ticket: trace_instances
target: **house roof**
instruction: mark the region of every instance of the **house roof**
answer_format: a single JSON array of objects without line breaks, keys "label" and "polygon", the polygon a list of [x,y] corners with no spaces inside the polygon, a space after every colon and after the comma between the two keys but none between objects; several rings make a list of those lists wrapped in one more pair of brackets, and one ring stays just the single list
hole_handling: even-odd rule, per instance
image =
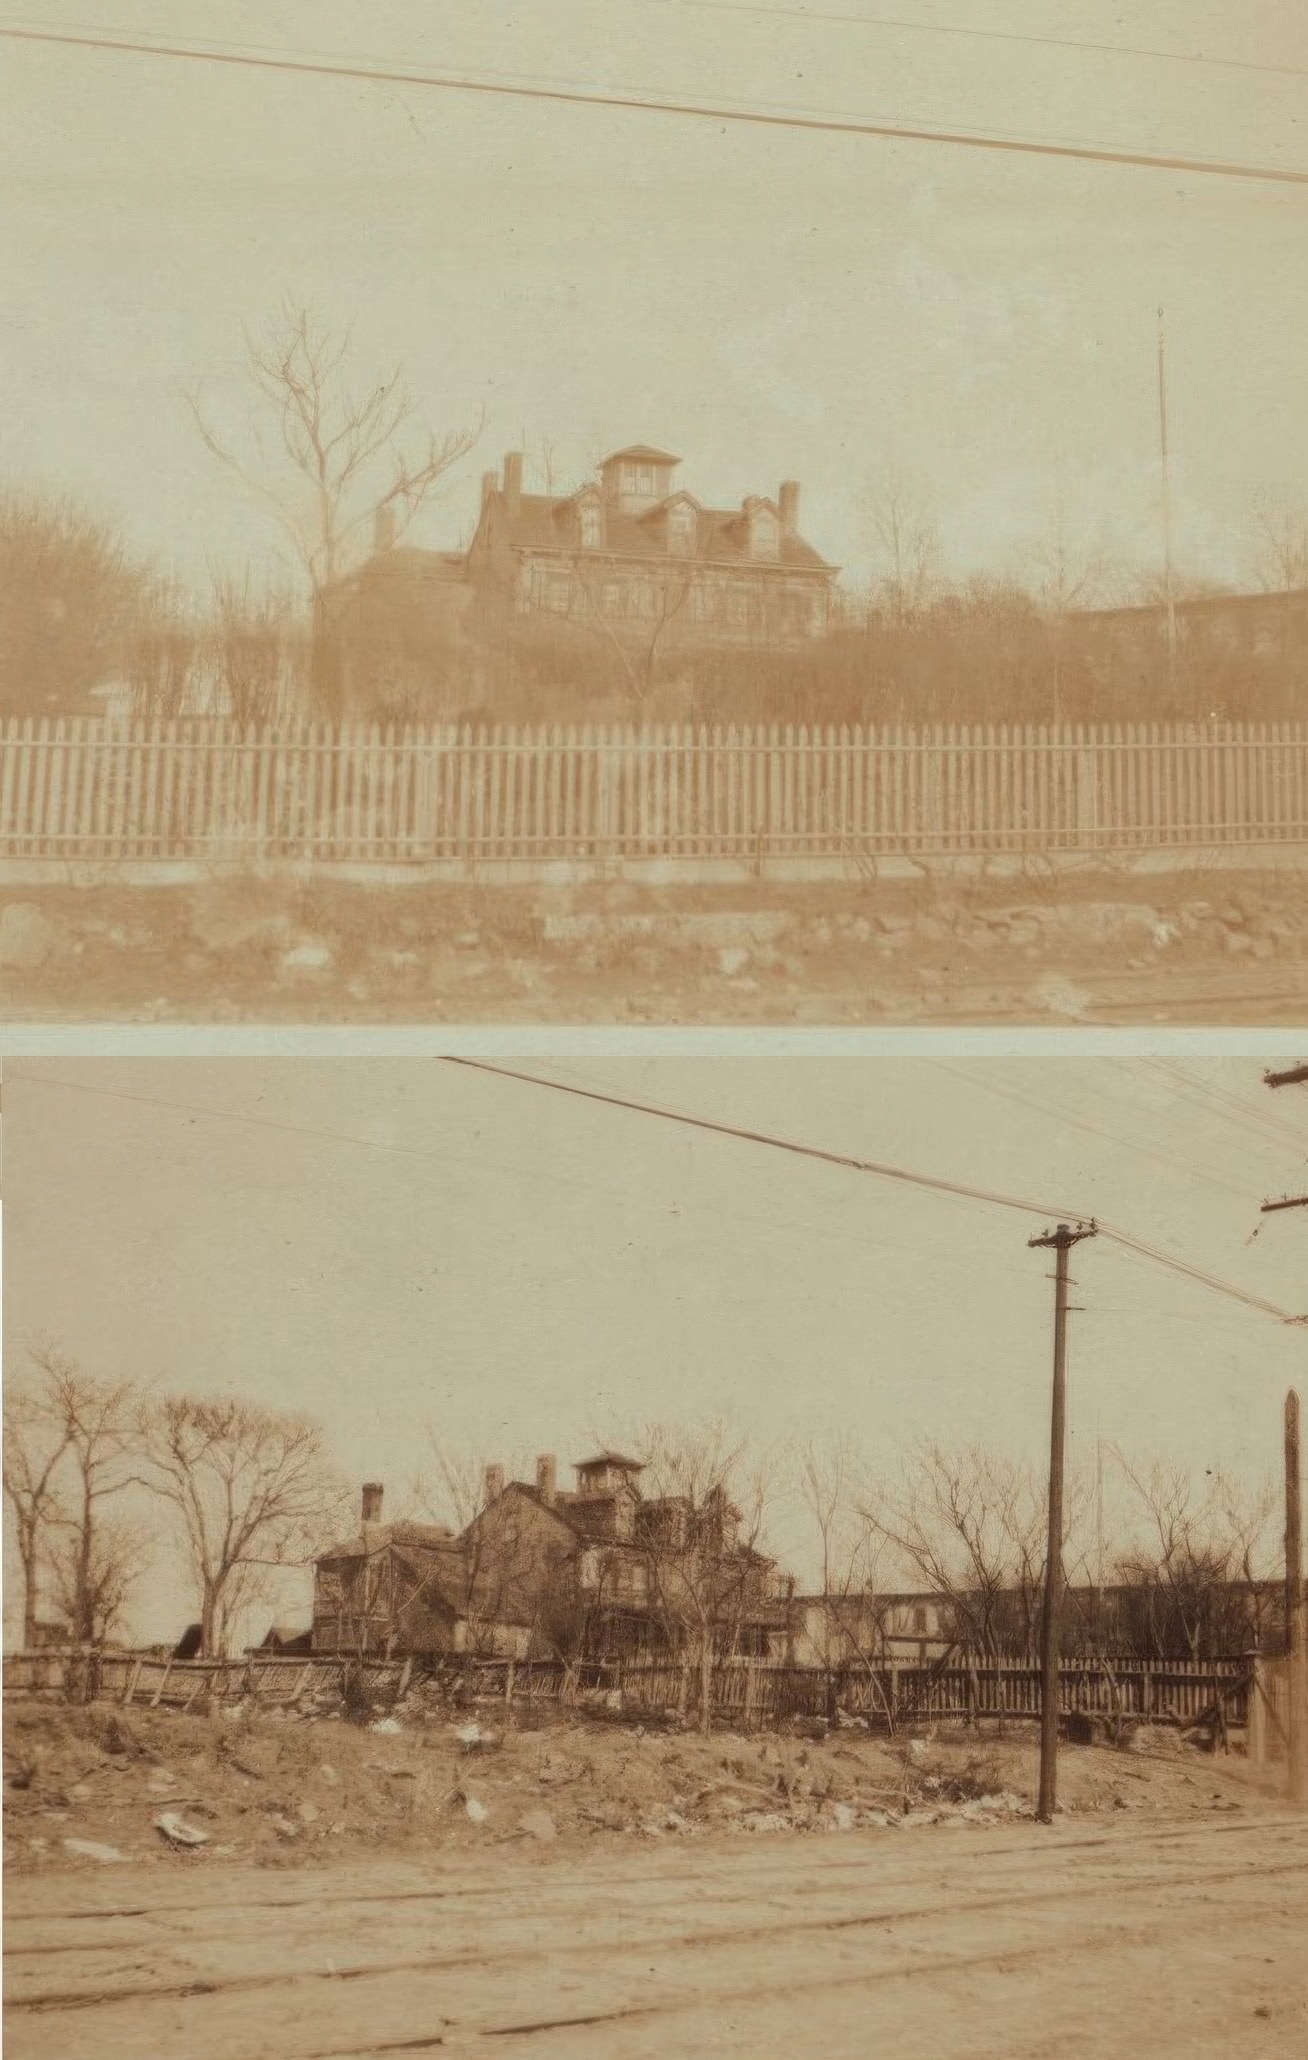
[{"label": "house roof", "polygon": [[615,1466],[631,1472],[641,1472],[645,1470],[645,1463],[629,1456],[605,1449],[588,1459],[573,1463],[575,1472],[583,1472],[601,1466]]},{"label": "house roof", "polygon": [[682,463],[679,457],[647,445],[638,444],[622,448],[612,453],[600,461],[601,469],[620,460],[630,460],[673,465]]},{"label": "house roof", "polygon": [[[688,565],[697,562],[742,563],[764,570],[774,567],[827,572],[835,569],[798,535],[781,533],[777,559],[755,559],[749,551],[749,510],[699,508],[693,553],[668,561]],[[512,548],[565,553],[571,558],[580,554],[580,546],[563,518],[573,509],[577,496],[521,495],[516,515],[504,510],[507,541]],[[665,500],[635,515],[606,505],[603,544],[586,551],[587,559],[647,560],[665,554],[654,545],[650,529],[669,504]],[[774,504],[756,500],[755,506]]]},{"label": "house roof", "polygon": [[366,1557],[392,1546],[403,1546],[427,1551],[458,1550],[458,1540],[447,1526],[403,1521],[368,1526],[352,1537],[332,1544],[317,1556],[320,1563],[327,1560]]}]

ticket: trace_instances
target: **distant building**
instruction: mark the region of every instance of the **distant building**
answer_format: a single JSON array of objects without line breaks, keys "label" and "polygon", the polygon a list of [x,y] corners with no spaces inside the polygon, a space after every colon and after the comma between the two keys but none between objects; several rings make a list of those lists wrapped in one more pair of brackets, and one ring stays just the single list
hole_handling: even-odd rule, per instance
[{"label": "distant building", "polygon": [[783,481],[775,497],[749,496],[736,509],[711,509],[673,481],[681,460],[649,446],[633,444],[602,460],[596,478],[565,495],[524,493],[522,454],[508,454],[500,477],[484,475],[480,517],[468,557],[469,578],[481,591],[495,595],[512,613],[559,617],[643,639],[665,629],[669,641],[732,644],[795,642],[824,634],[832,621],[837,571],[799,534],[799,485]]},{"label": "distant building", "polygon": [[330,1545],[315,1564],[312,1624],[312,1650],[364,1655],[393,1652],[444,1652],[460,1649],[465,1607],[464,1566],[458,1542],[447,1527],[409,1522],[382,1522],[382,1486],[370,1482],[362,1490],[360,1529],[354,1536]]},{"label": "distant building", "polygon": [[313,1644],[316,1651],[630,1656],[679,1650],[706,1619],[718,1652],[764,1656],[782,1649],[787,1607],[771,1561],[739,1536],[740,1515],[721,1491],[710,1491],[697,1508],[684,1496],[644,1497],[639,1486],[640,1461],[607,1451],[577,1464],[575,1490],[559,1490],[554,1457],[541,1455],[533,1483],[505,1479],[502,1468],[487,1467],[481,1508],[458,1538],[437,1526],[381,1523],[381,1488],[366,1487],[361,1533],[321,1554],[315,1569]]}]

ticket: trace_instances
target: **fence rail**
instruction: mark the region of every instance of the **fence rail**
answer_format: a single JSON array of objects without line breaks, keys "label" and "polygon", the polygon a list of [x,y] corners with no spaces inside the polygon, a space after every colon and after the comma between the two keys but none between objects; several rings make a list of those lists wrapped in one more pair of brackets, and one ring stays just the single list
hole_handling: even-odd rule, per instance
[{"label": "fence rail", "polygon": [[252,731],[212,720],[128,725],[89,719],[26,720],[0,732],[0,857],[111,863],[134,860],[354,863],[675,860],[926,856],[1242,846],[1308,842],[1308,723],[1046,727],[989,726],[903,727],[388,728],[304,726]]},{"label": "fence rail", "polygon": [[[221,1701],[298,1702],[314,1696],[342,1696],[353,1686],[365,1702],[393,1703],[412,1685],[427,1680],[455,1700],[568,1701],[588,1694],[616,1696],[623,1711],[657,1713],[698,1708],[699,1669],[676,1659],[579,1662],[413,1657],[355,1659],[341,1655],[251,1656],[236,1660],[175,1660],[156,1654],[42,1651],[8,1656],[3,1670],[6,1693],[186,1709]],[[1031,1660],[960,1656],[944,1664],[884,1663],[828,1669],[742,1660],[719,1661],[712,1670],[712,1714],[745,1729],[801,1718],[823,1719],[841,1711],[882,1727],[912,1722],[1037,1718],[1041,1711],[1040,1670]],[[1112,1720],[1198,1724],[1220,1705],[1226,1725],[1244,1726],[1253,1663],[1245,1656],[1190,1663],[1119,1658],[1065,1660],[1060,1671],[1062,1710]]]}]

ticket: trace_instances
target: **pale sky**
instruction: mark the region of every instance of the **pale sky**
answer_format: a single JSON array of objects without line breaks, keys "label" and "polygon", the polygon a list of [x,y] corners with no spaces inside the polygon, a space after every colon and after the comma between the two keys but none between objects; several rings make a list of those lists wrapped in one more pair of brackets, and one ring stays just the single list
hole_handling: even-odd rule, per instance
[{"label": "pale sky", "polygon": [[[944,1197],[438,1061],[10,1060],[4,1069],[6,1375],[22,1370],[27,1340],[45,1335],[97,1374],[201,1391],[240,1391],[318,1415],[350,1480],[382,1479],[394,1504],[422,1461],[428,1424],[453,1447],[507,1460],[554,1450],[562,1472],[598,1440],[628,1442],[644,1422],[722,1416],[760,1452],[847,1431],[887,1471],[916,1439],[975,1440],[1042,1463],[1047,1441],[1051,1314],[1050,1255],[1027,1248],[1045,1220]],[[1264,1088],[1256,1061],[732,1058],[703,1060],[530,1060],[523,1069],[944,1177],[1113,1223],[1295,1313],[1308,1312],[1305,1212],[1259,1217],[1260,1200],[1308,1183],[1308,1091]],[[1147,1263],[1101,1238],[1075,1250],[1070,1369],[1071,1464],[1089,1466],[1099,1436],[1139,1465],[1157,1457],[1259,1480],[1278,1469],[1284,1390],[1305,1383],[1306,1334]],[[180,1591],[163,1575],[142,1596],[137,1628],[163,1636],[187,1617]],[[794,1504],[776,1508],[770,1536],[785,1561],[812,1577],[812,1542]]]},{"label": "pale sky", "polygon": [[[1155,328],[1166,304],[1178,564],[1196,575],[1247,578],[1249,507],[1257,493],[1295,497],[1308,473],[1308,188],[273,73],[0,42],[0,176],[3,180],[0,471],[76,490],[123,519],[131,543],[202,584],[207,563],[263,562],[274,533],[200,445],[181,394],[202,378],[217,420],[238,417],[243,328],[263,329],[285,294],[353,327],[359,380],[402,358],[420,411],[440,429],[486,415],[483,437],[416,540],[455,544],[475,517],[478,475],[511,448],[551,440],[568,484],[615,444],[648,440],[684,456],[683,483],[703,500],[731,504],[793,475],[803,482],[802,527],[820,549],[861,577],[871,553],[870,496],[891,461],[938,512],[952,566],[1002,571],[1055,527],[1151,569],[1159,562]],[[0,2],[0,21],[209,39],[232,47],[821,113],[933,123],[1053,140],[1307,167],[1308,15],[1298,1],[1082,0],[1073,15],[1050,0],[917,0],[914,21],[988,37],[858,22],[870,0],[768,6],[725,0],[538,0],[528,5],[233,1],[45,0],[37,10]],[[1130,54],[1011,39],[1071,36]]]}]

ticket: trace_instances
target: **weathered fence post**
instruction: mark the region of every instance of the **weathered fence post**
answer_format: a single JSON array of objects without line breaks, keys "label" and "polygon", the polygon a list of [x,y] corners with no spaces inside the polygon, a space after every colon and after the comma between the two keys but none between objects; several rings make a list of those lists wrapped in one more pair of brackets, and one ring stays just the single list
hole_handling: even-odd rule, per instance
[{"label": "weathered fence post", "polygon": [[1246,1756],[1251,1765],[1263,1767],[1267,1760],[1267,1722],[1265,1674],[1261,1654],[1255,1650],[1249,1655],[1250,1671],[1247,1690],[1246,1733]]}]

